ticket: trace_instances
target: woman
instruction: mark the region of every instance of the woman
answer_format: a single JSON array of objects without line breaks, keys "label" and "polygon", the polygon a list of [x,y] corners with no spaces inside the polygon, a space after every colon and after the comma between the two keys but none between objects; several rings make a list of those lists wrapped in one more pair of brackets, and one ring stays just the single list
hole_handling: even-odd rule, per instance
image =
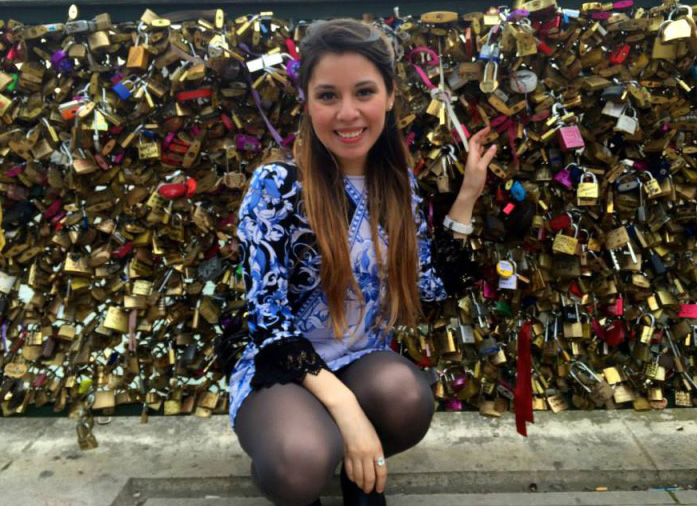
[{"label": "woman", "polygon": [[[320,505],[319,495],[342,460],[341,482],[345,505],[385,505],[386,458],[416,445],[426,434],[435,408],[428,380],[413,363],[390,349],[391,331],[395,324],[414,325],[420,314],[420,302],[447,298],[442,279],[433,268],[427,229],[409,154],[397,125],[395,108],[395,65],[392,48],[378,29],[354,19],[313,22],[301,43],[300,85],[306,100],[298,141],[294,147],[294,160],[265,163],[255,170],[239,212],[238,235],[243,266],[251,343],[235,367],[230,380],[230,420],[242,446],[252,459],[252,478],[267,498],[282,506]],[[472,137],[464,182],[448,215],[461,231],[467,232],[474,203],[483,190],[488,165],[496,152],[494,145],[485,152],[482,143],[486,128]]]}]

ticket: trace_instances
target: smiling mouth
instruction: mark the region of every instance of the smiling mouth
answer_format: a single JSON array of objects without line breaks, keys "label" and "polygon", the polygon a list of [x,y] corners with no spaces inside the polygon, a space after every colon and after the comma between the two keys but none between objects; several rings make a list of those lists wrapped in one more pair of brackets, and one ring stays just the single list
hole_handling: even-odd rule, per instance
[{"label": "smiling mouth", "polygon": [[348,133],[344,133],[336,131],[334,132],[340,137],[346,139],[350,139],[359,137],[366,129],[367,128],[361,128],[363,129],[353,131],[353,132]]}]

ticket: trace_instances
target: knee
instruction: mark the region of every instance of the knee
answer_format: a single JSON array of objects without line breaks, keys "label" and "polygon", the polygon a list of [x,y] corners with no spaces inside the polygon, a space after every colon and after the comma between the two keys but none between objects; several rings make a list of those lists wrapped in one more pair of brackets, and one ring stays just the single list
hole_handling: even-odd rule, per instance
[{"label": "knee", "polygon": [[413,433],[415,439],[414,444],[422,439],[430,425],[435,409],[433,394],[423,373],[415,366],[409,368],[409,364],[402,367],[391,369],[392,378],[383,384],[393,386],[379,393],[381,397],[379,405],[383,406],[388,412],[389,426],[395,430],[405,434]]},{"label": "knee", "polygon": [[332,461],[331,453],[328,448],[317,445],[297,444],[294,440],[290,439],[281,444],[268,462],[254,462],[257,474],[258,485],[279,503],[290,506],[297,505],[303,506],[310,503],[319,497],[322,490],[333,473],[337,463]]}]

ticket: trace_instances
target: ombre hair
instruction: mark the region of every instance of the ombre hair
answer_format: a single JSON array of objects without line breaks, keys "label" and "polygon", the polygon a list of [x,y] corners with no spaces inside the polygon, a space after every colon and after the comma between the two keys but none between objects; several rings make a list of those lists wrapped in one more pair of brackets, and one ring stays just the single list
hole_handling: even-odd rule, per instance
[{"label": "ombre hair", "polygon": [[[383,259],[381,248],[375,248],[380,284],[385,287],[378,314],[378,324],[384,327],[383,338],[396,325],[415,325],[421,313],[418,285],[418,252],[415,224],[412,213],[410,181],[408,171],[414,165],[398,126],[399,110],[397,101],[387,114],[383,131],[368,153],[365,174],[371,235],[374,245],[382,244],[378,235],[378,223],[383,226],[388,238],[387,259]],[[335,339],[342,340],[348,328],[345,304],[350,290],[361,303],[361,320],[365,309],[365,302],[353,274],[347,235],[349,223],[348,206],[342,174],[333,156],[318,138],[307,115],[303,113],[293,152],[302,185],[303,205],[310,225],[315,234],[321,256],[320,281],[327,299]],[[392,93],[396,77],[393,49],[387,37],[372,25],[350,18],[341,18],[327,21],[316,21],[309,26],[299,46],[301,61],[299,72],[299,84],[305,96],[309,96],[308,84],[314,69],[322,57],[349,52],[358,53],[373,63],[383,78],[388,94]]]}]

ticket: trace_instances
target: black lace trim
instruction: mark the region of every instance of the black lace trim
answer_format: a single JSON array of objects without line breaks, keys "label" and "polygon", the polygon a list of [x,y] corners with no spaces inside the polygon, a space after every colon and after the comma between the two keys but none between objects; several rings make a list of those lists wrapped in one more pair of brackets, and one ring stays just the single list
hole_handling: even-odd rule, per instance
[{"label": "black lace trim", "polygon": [[441,280],[448,295],[457,296],[464,294],[471,281],[471,276],[475,273],[476,266],[471,257],[471,251],[466,240],[455,238],[451,231],[436,225],[431,245],[433,266],[436,273]]},{"label": "black lace trim", "polygon": [[277,383],[284,384],[293,382],[301,384],[308,372],[316,376],[323,369],[330,370],[326,363],[315,350],[311,342],[305,338],[293,338],[291,339],[283,339],[273,342],[261,349],[255,357],[255,374],[250,383],[253,390],[272,386]]}]

